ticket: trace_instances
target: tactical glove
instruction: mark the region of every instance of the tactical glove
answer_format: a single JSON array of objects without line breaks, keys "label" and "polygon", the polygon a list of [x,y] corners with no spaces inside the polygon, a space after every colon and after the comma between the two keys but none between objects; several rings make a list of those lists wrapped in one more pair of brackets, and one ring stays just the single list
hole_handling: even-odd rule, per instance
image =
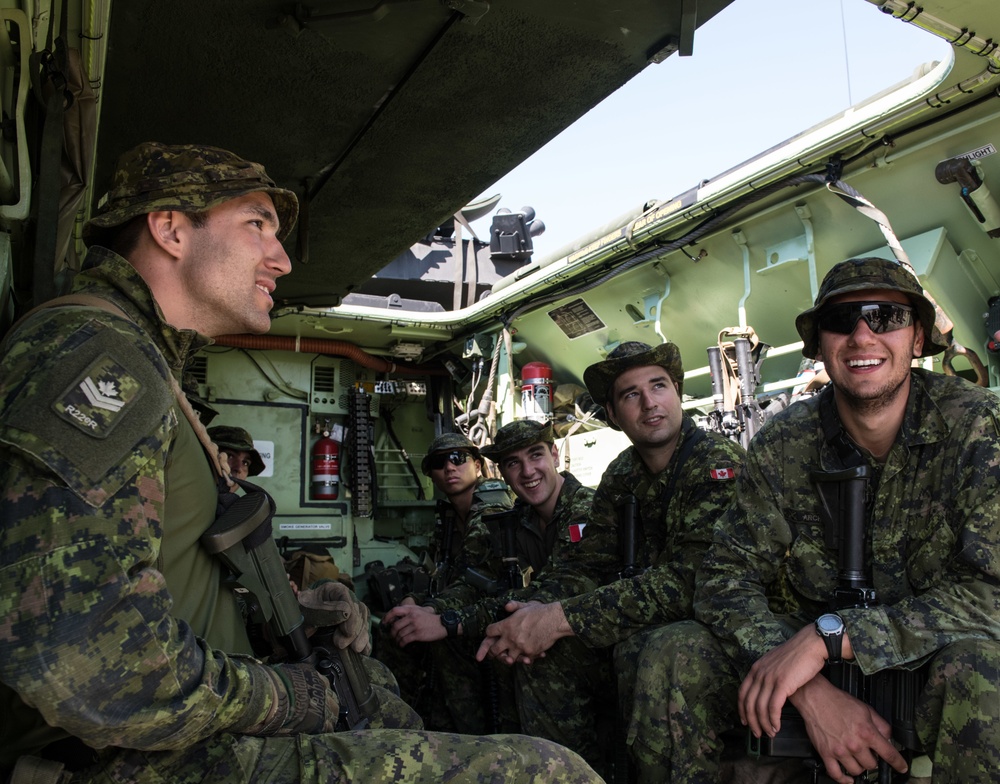
[{"label": "tactical glove", "polygon": [[316,734],[333,732],[339,718],[339,705],[336,695],[330,687],[328,680],[309,663],[276,664],[265,669],[273,691],[273,705],[266,717],[257,724],[241,730],[244,734],[266,736],[275,735]]},{"label": "tactical glove", "polygon": [[317,628],[324,627],[333,627],[332,637],[335,645],[342,650],[350,646],[358,653],[368,655],[371,649],[369,619],[370,612],[367,606],[358,600],[343,583],[328,581],[299,592],[298,599],[307,625]]}]

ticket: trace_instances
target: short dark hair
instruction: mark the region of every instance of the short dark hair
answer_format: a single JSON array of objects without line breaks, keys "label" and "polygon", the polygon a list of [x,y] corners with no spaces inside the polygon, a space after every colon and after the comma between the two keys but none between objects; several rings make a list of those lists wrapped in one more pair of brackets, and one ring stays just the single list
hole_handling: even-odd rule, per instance
[{"label": "short dark hair", "polygon": [[[95,242],[106,247],[118,255],[126,259],[135,251],[146,225],[147,214],[143,214],[134,217],[122,225],[105,229],[99,232],[93,232]],[[185,212],[195,229],[205,228],[208,218],[208,211],[192,211]]]}]

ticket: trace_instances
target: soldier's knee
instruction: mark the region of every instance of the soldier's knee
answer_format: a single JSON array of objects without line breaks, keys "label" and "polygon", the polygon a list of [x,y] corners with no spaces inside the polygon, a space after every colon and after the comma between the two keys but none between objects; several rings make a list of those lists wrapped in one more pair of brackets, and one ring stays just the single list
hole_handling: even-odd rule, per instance
[{"label": "soldier's knee", "polygon": [[942,695],[947,694],[977,698],[990,695],[984,704],[993,706],[991,715],[996,715],[1000,709],[1000,700],[996,699],[1000,691],[1000,642],[983,639],[963,639],[948,645],[933,657],[928,668],[928,692]]}]

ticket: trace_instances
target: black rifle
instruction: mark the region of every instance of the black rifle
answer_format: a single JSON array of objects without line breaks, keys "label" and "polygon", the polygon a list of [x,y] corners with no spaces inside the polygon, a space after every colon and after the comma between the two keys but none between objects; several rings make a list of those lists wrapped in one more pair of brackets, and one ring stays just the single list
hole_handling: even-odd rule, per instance
[{"label": "black rifle", "polygon": [[[838,550],[838,581],[831,604],[832,610],[867,608],[877,605],[876,592],[869,582],[864,569],[866,494],[872,471],[867,463],[836,471],[812,471],[811,478],[819,497],[827,547]],[[870,706],[891,724],[893,738],[902,748],[908,764],[912,755],[909,751],[920,748],[913,723],[914,708],[922,686],[920,672],[897,669],[884,670],[869,676],[864,675],[856,663],[843,661],[837,664],[827,664],[824,669],[830,682]],[[782,712],[781,729],[773,739],[765,735],[759,739],[749,735],[749,754],[807,758],[816,782],[823,766],[810,742],[802,718],[791,705],[786,705]],[[909,780],[909,775],[896,773],[886,761],[879,759],[876,781],[880,784],[896,784]],[[859,783],[871,781],[866,773],[854,778]]]},{"label": "black rifle", "polygon": [[524,575],[520,567],[517,551],[516,536],[520,515],[516,508],[499,512],[484,514],[482,520],[499,541],[501,568],[496,578],[491,578],[470,567],[465,570],[465,578],[469,583],[489,596],[496,596],[507,591],[525,588]]},{"label": "black rifle", "polygon": [[[499,541],[501,566],[500,572],[496,578],[492,578],[470,567],[466,568],[464,575],[467,582],[488,596],[494,597],[524,587],[524,576],[520,568],[517,552],[516,535],[520,515],[515,509],[508,509],[503,511],[483,514],[483,521]],[[485,689],[491,712],[491,732],[496,733],[501,731],[499,688],[496,674],[492,666],[484,662],[486,666],[481,669],[483,689]],[[498,609],[498,615],[504,611]],[[499,621],[501,616],[493,619]]]},{"label": "black rifle", "polygon": [[438,553],[439,559],[436,563],[430,585],[430,595],[435,596],[441,593],[449,584],[451,578],[452,562],[452,550],[455,524],[454,511],[448,502],[439,499],[436,504],[436,515],[437,523],[441,528],[442,550]]},{"label": "black rifle", "polygon": [[327,677],[338,698],[340,713],[337,730],[365,729],[378,707],[378,699],[369,681],[359,654],[351,648],[341,650],[332,642],[333,629],[318,629],[311,642],[305,631],[305,623],[272,534],[272,519],[275,512],[274,500],[263,489],[249,482],[238,481],[247,494],[236,499],[201,537],[201,542],[208,552],[218,556],[228,568],[233,589],[245,599],[253,620],[267,624],[275,651],[285,653],[289,662],[308,661]]},{"label": "black rifle", "polygon": [[642,573],[643,569],[636,565],[638,549],[638,542],[641,535],[640,524],[636,514],[637,500],[635,495],[630,493],[622,498],[616,506],[622,544],[622,559],[623,567],[618,575],[619,579],[631,578]]}]

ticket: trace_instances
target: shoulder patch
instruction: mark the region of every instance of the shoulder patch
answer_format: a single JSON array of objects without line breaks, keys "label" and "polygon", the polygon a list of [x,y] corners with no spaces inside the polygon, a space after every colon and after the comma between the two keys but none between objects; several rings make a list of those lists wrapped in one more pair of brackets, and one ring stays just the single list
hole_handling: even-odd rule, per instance
[{"label": "shoulder patch", "polygon": [[719,467],[715,468],[711,468],[709,472],[711,479],[716,480],[730,480],[736,478],[736,473],[734,469],[730,467]]},{"label": "shoulder patch", "polygon": [[125,419],[130,407],[141,398],[144,390],[141,381],[131,374],[109,354],[102,354],[53,402],[53,409],[61,418],[95,438],[103,439],[109,435],[119,423]]},{"label": "shoulder patch", "polygon": [[161,451],[176,418],[171,408],[175,399],[164,375],[170,371],[147,356],[139,345],[143,336],[126,334],[91,321],[62,341],[58,351],[37,357],[35,363],[22,362],[13,370],[29,375],[0,417],[0,440],[25,452],[55,472],[80,498],[97,507],[114,494],[155,454]]}]

